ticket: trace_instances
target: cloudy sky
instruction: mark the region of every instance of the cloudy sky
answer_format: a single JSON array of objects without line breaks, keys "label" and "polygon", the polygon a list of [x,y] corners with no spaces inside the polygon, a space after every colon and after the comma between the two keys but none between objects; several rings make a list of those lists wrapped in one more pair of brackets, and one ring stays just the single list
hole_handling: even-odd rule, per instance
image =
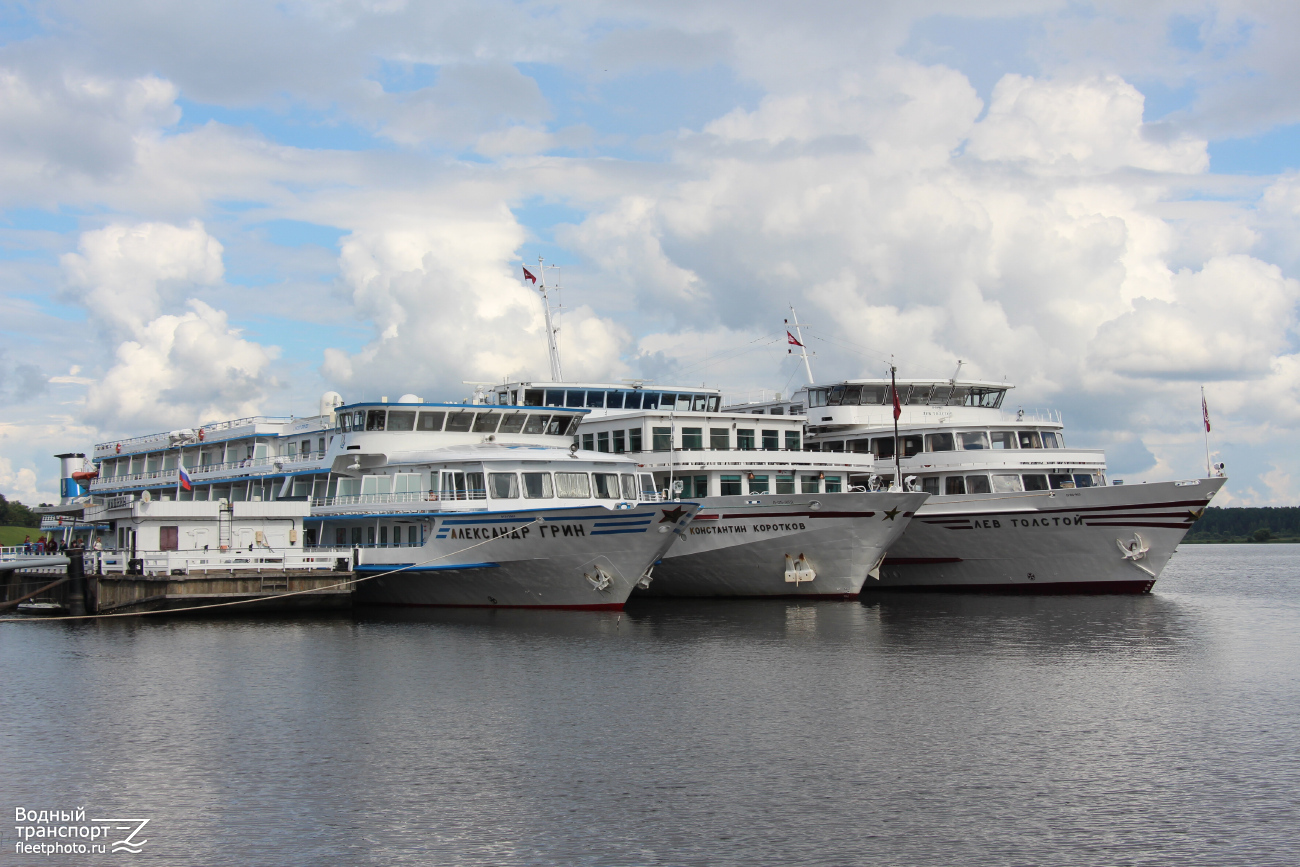
[{"label": "cloudy sky", "polygon": [[903,375],[968,375],[1016,383],[1009,405],[1061,409],[1073,444],[1107,449],[1113,475],[1136,481],[1203,474],[1199,386],[1209,394],[1214,448],[1233,476],[1220,504],[1294,504],[1300,501],[1300,247],[1300,5],[1286,2],[1067,2],[916,0],[905,2],[544,2],[353,0],[220,2],[0,2],[0,492],[31,502],[56,496],[55,451],[251,413],[311,415],[327,388],[354,400],[413,392],[430,399],[462,399],[475,381],[547,375],[540,301],[519,273],[540,256],[563,267],[563,358],[568,378],[637,378],[789,392],[802,380],[781,336],[790,303],[806,321],[818,379],[880,375],[892,354]]}]

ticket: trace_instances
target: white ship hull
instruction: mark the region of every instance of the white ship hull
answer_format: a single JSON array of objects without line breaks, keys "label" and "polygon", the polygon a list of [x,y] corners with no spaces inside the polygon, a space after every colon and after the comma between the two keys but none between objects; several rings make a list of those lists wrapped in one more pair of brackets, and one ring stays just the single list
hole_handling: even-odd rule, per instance
[{"label": "white ship hull", "polygon": [[[843,598],[856,596],[889,547],[902,534],[915,510],[926,500],[927,494],[878,492],[821,494],[790,497],[759,495],[700,498],[701,510],[682,537],[655,568],[649,589],[637,589],[637,595],[707,597],[820,597]],[[786,580],[802,554],[815,577],[810,580]]]},{"label": "white ship hull", "polygon": [[614,510],[599,506],[517,511],[454,512],[434,517],[429,538],[420,547],[383,547],[358,549],[357,573],[366,579],[355,585],[355,602],[367,605],[506,607],[620,610],[645,571],[668,550],[696,512],[696,503],[644,504],[632,509]]},{"label": "white ship hull", "polygon": [[922,506],[899,540],[891,547],[880,571],[881,580],[867,589],[926,591],[965,591],[1019,593],[1149,593],[1182,538],[1227,479],[1215,478],[1179,482],[1057,490],[1044,492],[933,497]]}]

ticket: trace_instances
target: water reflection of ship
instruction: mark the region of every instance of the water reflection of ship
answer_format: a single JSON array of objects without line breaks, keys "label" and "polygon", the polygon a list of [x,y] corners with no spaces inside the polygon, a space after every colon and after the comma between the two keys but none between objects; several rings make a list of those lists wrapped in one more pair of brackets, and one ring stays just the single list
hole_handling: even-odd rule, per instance
[{"label": "water reflection of ship", "polygon": [[920,594],[884,591],[864,595],[860,606],[875,613],[879,624],[878,639],[881,649],[931,651],[941,647],[952,653],[976,656],[1029,655],[1044,659],[1060,659],[1078,655],[1131,654],[1179,655],[1190,651],[1206,630],[1196,623],[1196,610],[1176,600],[1158,595],[1030,596],[975,595],[956,593]]}]

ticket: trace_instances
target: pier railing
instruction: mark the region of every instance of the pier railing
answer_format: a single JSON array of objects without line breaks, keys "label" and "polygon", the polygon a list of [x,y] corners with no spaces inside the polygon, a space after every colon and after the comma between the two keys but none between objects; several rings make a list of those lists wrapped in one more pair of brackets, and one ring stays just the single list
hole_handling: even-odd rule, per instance
[{"label": "pier railing", "polygon": [[154,575],[176,575],[210,571],[293,571],[336,570],[340,560],[348,561],[343,571],[351,570],[352,548],[314,548],[306,549],[267,549],[215,551],[136,551],[134,558],[129,551],[112,551],[87,553],[87,570],[104,575],[131,574]]}]

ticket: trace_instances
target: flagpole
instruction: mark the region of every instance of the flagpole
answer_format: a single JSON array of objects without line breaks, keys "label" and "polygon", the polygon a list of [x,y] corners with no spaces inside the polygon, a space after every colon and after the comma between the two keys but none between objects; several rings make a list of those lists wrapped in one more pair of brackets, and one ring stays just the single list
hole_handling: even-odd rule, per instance
[{"label": "flagpole", "polygon": [[891,384],[893,405],[894,441],[894,452],[896,467],[895,485],[902,491],[901,462],[898,431],[898,420],[901,413],[901,407],[898,396],[896,384],[896,368],[891,362]]},{"label": "flagpole", "polygon": [[1210,424],[1208,414],[1208,409],[1203,384],[1201,390],[1203,417],[1203,430],[1205,441],[1206,458],[1207,468],[1207,478],[1212,478],[1213,474],[1208,439],[1208,434],[1210,431]]},{"label": "flagpole", "polygon": [[815,384],[811,369],[806,346],[803,342],[800,324],[797,319],[797,314],[791,304],[790,309],[793,321],[796,339],[801,348],[801,354],[805,367],[809,385]]}]

